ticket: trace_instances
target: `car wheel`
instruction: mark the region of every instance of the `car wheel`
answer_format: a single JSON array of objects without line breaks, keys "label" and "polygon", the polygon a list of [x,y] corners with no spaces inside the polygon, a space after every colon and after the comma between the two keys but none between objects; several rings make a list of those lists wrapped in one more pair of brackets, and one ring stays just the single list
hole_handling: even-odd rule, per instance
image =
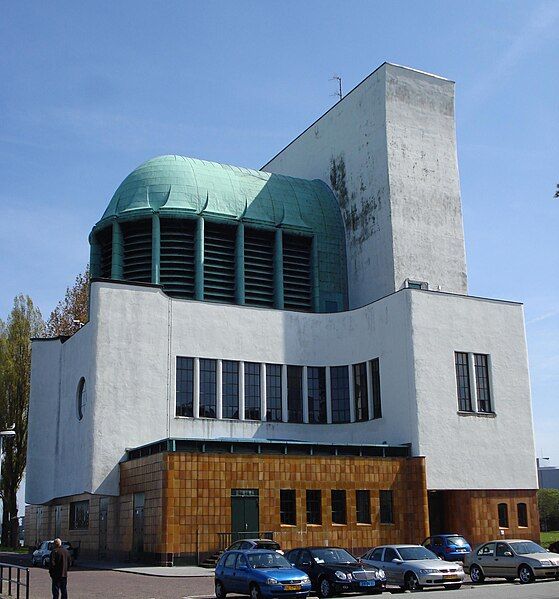
[{"label": "car wheel", "polygon": [[519,567],[518,573],[520,580],[520,584],[525,584],[534,582],[535,578],[534,574],[531,568],[528,565],[524,564]]},{"label": "car wheel", "polygon": [[318,590],[318,595],[323,598],[327,598],[331,596],[332,594],[332,586],[330,582],[329,582],[327,578],[323,578],[319,581]]},{"label": "car wheel", "polygon": [[417,576],[412,572],[408,572],[405,576],[405,589],[411,591],[418,591],[422,589],[421,585],[419,583]]},{"label": "car wheel", "polygon": [[473,583],[483,583],[485,579],[485,575],[481,569],[478,565],[475,564],[471,566],[470,571],[470,577]]},{"label": "car wheel", "polygon": [[221,581],[220,582],[219,580],[215,582],[215,595],[217,599],[225,599],[227,593]]},{"label": "car wheel", "polygon": [[261,599],[261,594],[258,585],[254,584],[252,584],[250,588],[250,595],[251,599]]}]

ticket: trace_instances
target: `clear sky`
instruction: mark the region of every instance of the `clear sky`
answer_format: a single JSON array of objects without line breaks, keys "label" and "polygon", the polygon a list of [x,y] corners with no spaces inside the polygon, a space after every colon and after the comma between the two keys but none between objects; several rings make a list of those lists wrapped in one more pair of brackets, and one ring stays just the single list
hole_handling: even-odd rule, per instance
[{"label": "clear sky", "polygon": [[88,259],[87,237],[119,183],[135,166],[156,155],[173,153],[258,168],[335,102],[332,74],[340,74],[347,92],[385,60],[442,75],[455,81],[459,163],[471,294],[524,301],[525,305],[538,455],[550,456],[559,467],[559,203],[552,197],[559,178],[559,95],[559,1],[361,1],[351,0],[157,1],[129,0],[84,2],[58,1],[2,2],[0,22],[0,317],[5,319],[15,293],[29,293],[46,317]]}]

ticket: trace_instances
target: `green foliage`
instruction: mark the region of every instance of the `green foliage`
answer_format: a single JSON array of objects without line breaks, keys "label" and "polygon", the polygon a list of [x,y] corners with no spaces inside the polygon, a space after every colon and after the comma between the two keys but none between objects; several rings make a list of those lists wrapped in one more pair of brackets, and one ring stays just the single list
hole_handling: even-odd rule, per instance
[{"label": "green foliage", "polygon": [[544,548],[548,548],[550,544],[555,543],[553,542],[559,541],[559,531],[550,531],[548,532],[541,532],[540,538],[541,544]]},{"label": "green foliage", "polygon": [[559,490],[555,489],[539,489],[537,494],[540,517],[544,529],[555,528],[559,526]]},{"label": "green foliage", "polygon": [[87,266],[84,272],[79,274],[76,278],[72,287],[67,287],[64,299],[60,301],[52,312],[47,323],[46,331],[47,337],[68,336],[73,335],[88,319],[89,285],[90,277],[89,266]]}]

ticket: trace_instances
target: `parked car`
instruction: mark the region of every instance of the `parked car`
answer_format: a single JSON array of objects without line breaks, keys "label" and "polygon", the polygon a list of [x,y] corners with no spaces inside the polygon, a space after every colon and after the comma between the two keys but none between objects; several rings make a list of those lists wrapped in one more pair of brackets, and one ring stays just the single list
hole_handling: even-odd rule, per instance
[{"label": "parked car", "polygon": [[471,547],[464,537],[455,533],[453,534],[444,534],[434,535],[424,540],[422,545],[434,553],[443,560],[450,561],[463,561],[466,555],[471,551]]},{"label": "parked car", "polygon": [[250,550],[226,551],[218,561],[215,571],[215,595],[217,599],[224,599],[228,593],[250,595],[251,599],[270,599],[274,597],[289,597],[306,599],[311,589],[311,584],[308,576],[303,572],[292,567],[285,557],[272,550]]},{"label": "parked car", "polygon": [[363,563],[383,568],[386,573],[387,583],[397,585],[404,589],[412,591],[420,590],[424,587],[441,586],[450,589],[459,589],[464,580],[464,571],[461,564],[444,562],[431,551],[420,545],[386,545],[374,548],[365,554],[361,559]]},{"label": "parked car", "polygon": [[[54,541],[52,540],[41,542],[37,547],[37,549],[33,552],[31,561],[33,566],[40,565],[44,567],[48,567],[51,553],[54,546]],[[68,541],[63,541],[62,546],[66,548],[70,554],[72,563],[75,563],[77,556],[77,550]]]},{"label": "parked car", "polygon": [[553,553],[559,553],[559,541],[555,541],[554,543],[550,544],[548,550]]},{"label": "parked car", "polygon": [[498,577],[513,581],[518,577],[523,584],[532,582],[537,578],[554,578],[559,581],[559,553],[551,553],[533,541],[512,539],[507,541],[499,540],[490,541],[479,546],[466,557],[464,567],[474,583],[482,583],[486,577]]},{"label": "parked car", "polygon": [[365,591],[369,593],[380,593],[385,589],[386,579],[384,572],[381,568],[360,563],[356,558],[344,549],[335,547],[307,547],[294,549],[286,553],[286,557],[290,563],[304,572],[309,576],[313,587],[320,597],[329,597],[335,594],[346,591]]},{"label": "parked car", "polygon": [[275,550],[283,555],[284,552],[282,551],[279,543],[270,539],[243,539],[236,541],[229,546],[225,551],[236,550],[261,549]]}]

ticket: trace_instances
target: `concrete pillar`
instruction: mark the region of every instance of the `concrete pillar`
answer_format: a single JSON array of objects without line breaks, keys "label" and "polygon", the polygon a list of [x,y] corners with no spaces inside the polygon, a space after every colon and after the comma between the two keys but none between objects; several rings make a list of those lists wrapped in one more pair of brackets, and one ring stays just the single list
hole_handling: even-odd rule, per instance
[{"label": "concrete pillar", "polygon": [[244,224],[239,222],[236,234],[235,259],[235,300],[238,305],[245,305],[245,278],[244,255]]},{"label": "concrete pillar", "polygon": [[332,423],[332,404],[331,383],[331,374],[329,365],[326,368],[326,403],[327,423],[330,424]]},{"label": "concrete pillar", "polygon": [[266,364],[261,362],[260,377],[260,384],[261,406],[261,420],[266,422],[267,402],[266,379]]},{"label": "concrete pillar", "polygon": [[302,389],[303,411],[303,422],[308,424],[309,420],[309,416],[308,393],[308,373],[307,366],[303,366],[302,371]]},{"label": "concrete pillar", "polygon": [[239,364],[239,420],[245,420],[245,373],[244,362],[240,361]]},{"label": "concrete pillar", "polygon": [[152,284],[160,284],[160,219],[159,214],[155,213],[152,216],[152,259],[151,280]]},{"label": "concrete pillar", "polygon": [[316,234],[312,239],[311,254],[311,280],[312,302],[312,312],[320,312],[319,295],[319,275],[318,242]]},{"label": "concrete pillar", "polygon": [[111,273],[111,279],[122,280],[123,278],[123,238],[121,224],[115,219],[112,226],[112,250]]},{"label": "concrete pillar", "polygon": [[284,309],[284,294],[283,271],[283,234],[281,229],[277,228],[275,233],[274,256],[274,307],[277,309]]},{"label": "concrete pillar", "polygon": [[287,365],[281,365],[282,370],[281,375],[282,373],[282,422],[288,422],[288,395],[287,372]]},{"label": "concrete pillar", "polygon": [[195,239],[195,300],[204,300],[204,221],[203,217],[198,217],[197,221]]},{"label": "concrete pillar", "polygon": [[199,418],[200,396],[200,365],[199,358],[194,358],[193,361],[193,418]]}]

